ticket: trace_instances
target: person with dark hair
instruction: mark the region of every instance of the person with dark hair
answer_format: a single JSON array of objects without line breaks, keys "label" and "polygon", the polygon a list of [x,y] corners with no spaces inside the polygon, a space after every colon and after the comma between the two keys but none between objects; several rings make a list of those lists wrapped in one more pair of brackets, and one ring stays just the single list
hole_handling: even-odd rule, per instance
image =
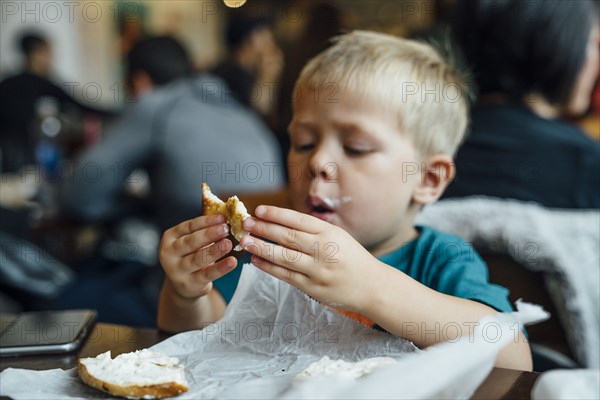
[{"label": "person with dark hair", "polygon": [[[131,204],[123,200],[124,188],[128,178],[135,169],[146,169],[150,178],[151,190],[147,203],[154,219],[162,229],[187,217],[202,213],[200,182],[206,181],[219,194],[233,189],[237,192],[258,192],[277,188],[282,182],[282,164],[275,138],[258,117],[228,97],[220,90],[224,85],[218,78],[208,75],[192,76],[192,62],[181,44],[171,37],[148,37],[135,44],[127,58],[128,79],[132,84],[132,90],[138,99],[106,133],[103,142],[84,153],[78,161],[71,177],[64,184],[64,211],[77,218],[93,221],[99,221],[120,216],[138,208],[137,202]],[[92,180],[86,179],[85,168],[92,163],[100,167],[99,178]],[[244,172],[243,167],[250,163],[259,167],[258,171]]]},{"label": "person with dark hair", "polygon": [[180,78],[190,75],[192,71],[192,67],[190,59],[186,51],[180,43],[172,37],[166,36],[153,37],[142,40],[134,46],[127,56],[127,78],[128,82],[131,86],[133,94],[138,95],[142,94],[154,87],[163,85]]},{"label": "person with dark hair", "polygon": [[464,52],[465,61],[472,70],[480,101],[472,107],[470,134],[457,155],[457,177],[446,193],[446,197],[481,195],[535,202],[547,207],[558,208],[600,208],[600,145],[575,126],[566,121],[564,117],[580,115],[588,109],[592,90],[598,73],[600,34],[597,5],[585,0],[572,2],[533,0],[527,2],[508,0],[500,2],[463,0],[457,6],[453,29],[456,40]]},{"label": "person with dark hair", "polygon": [[20,47],[23,55],[25,56],[27,69],[31,70],[41,76],[46,76],[49,74],[51,67],[51,50],[50,45],[46,39],[39,35],[32,33],[27,33],[20,39]]},{"label": "person with dark hair", "polygon": [[226,59],[214,68],[213,73],[225,81],[232,96],[242,104],[253,109],[264,116],[269,116],[276,102],[272,95],[277,94],[274,89],[282,68],[282,58],[281,51],[276,42],[268,20],[263,18],[240,16],[231,14],[226,33],[227,44],[229,51]]},{"label": "person with dark hair", "polygon": [[0,147],[2,163],[1,167],[3,172],[16,172],[25,165],[35,163],[36,159],[34,151],[39,134],[38,129],[35,125],[37,110],[49,104],[58,114],[91,113],[105,116],[110,114],[89,106],[74,99],[61,88],[51,81],[50,75],[52,67],[52,48],[50,42],[41,34],[34,32],[26,32],[21,37],[18,44],[24,60],[23,72],[8,78],[0,83]]}]

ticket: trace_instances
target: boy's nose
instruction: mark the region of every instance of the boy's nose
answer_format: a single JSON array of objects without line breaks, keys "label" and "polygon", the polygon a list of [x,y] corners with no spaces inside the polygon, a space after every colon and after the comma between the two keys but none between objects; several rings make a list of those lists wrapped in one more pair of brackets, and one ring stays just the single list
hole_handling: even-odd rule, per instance
[{"label": "boy's nose", "polygon": [[333,161],[326,161],[322,159],[318,159],[314,158],[311,162],[309,166],[310,176],[311,179],[321,179],[324,181],[328,181],[332,180],[336,178],[338,172],[338,168],[337,164]]},{"label": "boy's nose", "polygon": [[310,155],[308,168],[309,172],[309,178],[312,180],[317,179],[325,181],[329,181],[335,179],[338,173],[338,169],[335,144],[330,140],[323,140],[315,146]]}]

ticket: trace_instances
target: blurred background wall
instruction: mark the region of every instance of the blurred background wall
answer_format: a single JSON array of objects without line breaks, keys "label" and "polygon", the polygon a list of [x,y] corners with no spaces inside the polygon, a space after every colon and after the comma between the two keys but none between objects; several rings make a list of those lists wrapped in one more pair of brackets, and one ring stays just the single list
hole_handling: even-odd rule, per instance
[{"label": "blurred background wall", "polygon": [[[124,96],[121,57],[141,34],[172,34],[187,46],[198,69],[207,70],[216,64],[225,53],[223,34],[228,16],[228,9],[221,0],[175,0],[95,1],[89,0],[67,1],[20,1],[0,0],[0,79],[15,73],[22,64],[17,41],[23,31],[36,30],[49,38],[54,47],[54,79],[72,92],[76,98],[108,108],[119,108]],[[338,8],[344,15],[343,25],[348,29],[355,28],[371,29],[402,35],[425,29],[433,23],[441,4],[448,1],[424,0],[372,0],[366,1],[336,0],[327,2]],[[313,0],[249,0],[237,11],[249,16],[266,17],[275,23],[277,39],[284,45],[292,42],[301,32]]]}]

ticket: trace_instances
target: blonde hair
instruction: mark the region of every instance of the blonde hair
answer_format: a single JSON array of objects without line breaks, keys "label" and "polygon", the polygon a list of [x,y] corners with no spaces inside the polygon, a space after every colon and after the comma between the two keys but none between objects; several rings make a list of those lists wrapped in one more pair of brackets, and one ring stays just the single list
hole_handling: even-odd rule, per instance
[{"label": "blonde hair", "polygon": [[468,102],[466,86],[458,71],[435,50],[430,45],[379,33],[363,31],[355,31],[335,38],[333,45],[309,61],[302,71],[296,83],[294,94],[294,99],[299,93],[299,88],[309,85],[335,85],[337,90],[347,90],[365,96],[367,100],[373,101],[397,114],[400,129],[412,140],[415,147],[425,155],[440,154],[454,155],[464,136],[468,120],[467,114]]}]

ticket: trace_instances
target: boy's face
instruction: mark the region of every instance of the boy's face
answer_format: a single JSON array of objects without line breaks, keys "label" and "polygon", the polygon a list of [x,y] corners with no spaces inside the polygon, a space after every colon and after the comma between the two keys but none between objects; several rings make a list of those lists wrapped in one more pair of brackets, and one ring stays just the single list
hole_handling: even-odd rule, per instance
[{"label": "boy's face", "polygon": [[393,114],[351,92],[342,90],[332,95],[333,89],[317,91],[302,87],[294,105],[294,115],[289,127],[291,145],[288,160],[292,206],[297,210],[317,217],[343,228],[375,255],[382,255],[396,248],[414,236],[413,220],[414,216],[409,210],[415,188],[421,183],[418,152],[410,141],[401,131]]}]

